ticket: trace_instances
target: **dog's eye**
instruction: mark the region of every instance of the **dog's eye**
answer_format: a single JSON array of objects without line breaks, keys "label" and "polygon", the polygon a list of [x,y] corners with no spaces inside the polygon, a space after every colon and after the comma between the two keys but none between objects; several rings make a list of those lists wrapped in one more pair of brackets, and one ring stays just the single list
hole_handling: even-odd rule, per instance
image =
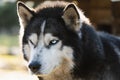
[{"label": "dog's eye", "polygon": [[55,40],[51,40],[49,43],[49,46],[57,44],[59,41],[60,40],[53,39]]},{"label": "dog's eye", "polygon": [[29,41],[30,43],[35,46],[35,45],[30,39]]}]

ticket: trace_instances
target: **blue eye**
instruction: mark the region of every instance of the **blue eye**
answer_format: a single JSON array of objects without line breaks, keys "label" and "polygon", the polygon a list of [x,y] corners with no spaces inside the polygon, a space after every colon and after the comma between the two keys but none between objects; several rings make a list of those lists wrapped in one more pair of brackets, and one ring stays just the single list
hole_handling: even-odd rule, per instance
[{"label": "blue eye", "polygon": [[60,40],[53,39],[55,40],[51,40],[49,43],[49,46],[57,44],[59,41]]}]

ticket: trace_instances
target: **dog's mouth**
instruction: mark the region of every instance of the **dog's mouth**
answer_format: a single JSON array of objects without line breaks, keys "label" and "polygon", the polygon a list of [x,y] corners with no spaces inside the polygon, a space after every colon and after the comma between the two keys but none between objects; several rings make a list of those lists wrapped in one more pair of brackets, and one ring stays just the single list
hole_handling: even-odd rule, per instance
[{"label": "dog's mouth", "polygon": [[42,73],[38,71],[34,72],[30,70],[31,74],[36,75],[42,75]]},{"label": "dog's mouth", "polygon": [[47,76],[49,74],[44,74],[38,71],[39,72],[32,72],[33,75],[35,75],[40,78]]},{"label": "dog's mouth", "polygon": [[40,78],[48,76],[50,73],[47,74],[47,73],[46,73],[37,72],[33,74]]},{"label": "dog's mouth", "polygon": [[43,72],[45,71],[39,69],[39,70],[35,72],[31,71],[33,75],[36,75],[38,77],[44,77],[50,75],[52,72],[53,74],[57,67],[56,65],[53,69],[47,72]]},{"label": "dog's mouth", "polygon": [[32,71],[30,70],[32,74],[37,76],[40,77],[49,75],[51,72],[49,73],[42,72],[41,70],[36,71]]},{"label": "dog's mouth", "polygon": [[44,77],[48,75],[49,74],[38,74],[35,76],[40,77]]}]

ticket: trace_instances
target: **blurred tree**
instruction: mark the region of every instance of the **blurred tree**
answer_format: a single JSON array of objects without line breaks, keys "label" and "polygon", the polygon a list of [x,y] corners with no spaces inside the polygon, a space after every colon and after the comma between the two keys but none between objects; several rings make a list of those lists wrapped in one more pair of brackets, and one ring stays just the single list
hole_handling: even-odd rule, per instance
[{"label": "blurred tree", "polygon": [[16,7],[16,3],[11,2],[7,2],[2,6],[0,6],[0,27],[4,28],[8,28],[8,29],[12,27],[12,26],[16,26],[18,23],[18,19],[17,21],[18,17],[17,19]]}]

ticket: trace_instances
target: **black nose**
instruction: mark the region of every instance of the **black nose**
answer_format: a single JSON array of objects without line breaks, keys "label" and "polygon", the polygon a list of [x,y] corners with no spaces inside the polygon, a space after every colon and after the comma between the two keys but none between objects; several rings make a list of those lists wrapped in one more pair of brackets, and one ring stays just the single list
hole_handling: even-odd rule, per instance
[{"label": "black nose", "polygon": [[28,65],[30,66],[28,66],[33,73],[37,72],[40,68],[42,66],[40,64],[36,62],[33,62]]}]

